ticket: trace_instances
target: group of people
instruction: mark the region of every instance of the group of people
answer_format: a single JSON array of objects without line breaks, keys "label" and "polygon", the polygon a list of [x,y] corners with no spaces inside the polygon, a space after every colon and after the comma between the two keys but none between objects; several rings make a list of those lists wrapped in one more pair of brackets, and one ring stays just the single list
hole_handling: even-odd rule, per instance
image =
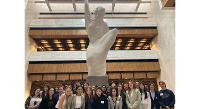
[{"label": "group of people", "polygon": [[169,89],[166,88],[166,86],[165,82],[161,81],[159,83],[161,90],[157,91],[155,87],[155,84],[151,83],[149,84],[145,84],[141,82],[135,82],[131,80],[127,83],[122,83],[124,84],[118,83],[119,84],[113,83],[112,82],[111,86],[91,86],[87,83],[82,84],[82,85],[78,82],[74,85],[76,86],[66,85],[65,87],[61,86],[60,87],[55,89],[46,85],[43,87],[43,91],[42,92],[40,88],[36,88],[33,92],[27,99],[25,103],[25,109],[174,109],[175,100],[175,96],[173,92]]}]

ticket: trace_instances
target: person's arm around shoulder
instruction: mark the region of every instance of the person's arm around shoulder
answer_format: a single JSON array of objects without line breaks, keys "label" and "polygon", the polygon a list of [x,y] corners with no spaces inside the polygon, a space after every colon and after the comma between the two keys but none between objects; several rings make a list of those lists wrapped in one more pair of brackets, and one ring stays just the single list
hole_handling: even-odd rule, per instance
[{"label": "person's arm around shoulder", "polygon": [[59,97],[59,98],[58,102],[59,101],[58,105],[58,109],[62,109],[62,106],[64,102],[65,95],[63,94]]}]

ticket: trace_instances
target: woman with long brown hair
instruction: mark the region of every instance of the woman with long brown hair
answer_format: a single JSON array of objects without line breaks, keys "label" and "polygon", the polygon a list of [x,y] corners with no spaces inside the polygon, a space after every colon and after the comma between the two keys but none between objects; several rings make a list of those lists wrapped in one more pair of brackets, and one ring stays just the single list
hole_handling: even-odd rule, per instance
[{"label": "woman with long brown hair", "polygon": [[118,96],[118,89],[114,87],[112,87],[110,92],[111,92],[110,96],[108,96],[108,109],[122,109],[122,104],[123,106],[122,101],[122,97],[120,96]]},{"label": "woman with long brown hair", "polygon": [[92,109],[93,98],[94,96],[92,94],[92,88],[90,86],[86,88],[85,93],[85,109]]},{"label": "woman with long brown hair", "polygon": [[54,94],[55,92],[54,88],[51,87],[49,90],[48,95],[42,99],[42,101],[40,105],[39,109],[55,109],[56,102],[54,98]]},{"label": "woman with long brown hair", "polygon": [[38,109],[40,104],[42,100],[42,98],[40,96],[40,88],[35,88],[32,93],[31,96],[28,97],[25,103],[25,109]]},{"label": "woman with long brown hair", "polygon": [[129,109],[140,109],[141,95],[139,90],[137,88],[136,90],[135,83],[133,81],[129,81],[128,86],[129,84],[129,88],[126,93],[126,101],[128,108]]}]

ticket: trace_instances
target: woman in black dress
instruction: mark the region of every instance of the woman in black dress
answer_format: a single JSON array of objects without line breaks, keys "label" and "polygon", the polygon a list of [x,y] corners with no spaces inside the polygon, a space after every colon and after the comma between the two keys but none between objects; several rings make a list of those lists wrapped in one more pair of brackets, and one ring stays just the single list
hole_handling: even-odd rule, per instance
[{"label": "woman in black dress", "polygon": [[56,101],[53,96],[54,94],[54,88],[50,88],[48,94],[48,95],[43,98],[41,103],[39,107],[39,109],[54,109],[56,104]]},{"label": "woman in black dress", "polygon": [[92,104],[92,109],[108,109],[108,101],[106,96],[104,95],[103,95],[101,87],[98,87],[96,90],[96,94],[94,98],[94,100]]}]

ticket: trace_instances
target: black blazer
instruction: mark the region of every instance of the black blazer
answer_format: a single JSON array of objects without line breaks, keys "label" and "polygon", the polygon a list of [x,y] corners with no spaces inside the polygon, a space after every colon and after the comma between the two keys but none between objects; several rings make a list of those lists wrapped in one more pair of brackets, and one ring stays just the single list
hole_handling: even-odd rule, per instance
[{"label": "black blazer", "polygon": [[94,98],[91,94],[90,98],[87,94],[85,97],[85,109],[93,109],[92,106],[93,100]]},{"label": "black blazer", "polygon": [[93,100],[92,107],[92,109],[108,109],[108,101],[106,96],[104,95],[102,95],[99,97],[96,95]]},{"label": "black blazer", "polygon": [[122,109],[128,109],[126,101],[126,94],[123,92],[122,91],[120,95],[122,98]]},{"label": "black blazer", "polygon": [[39,109],[54,109],[56,104],[56,102],[53,97],[53,99],[48,98],[50,97],[48,96],[47,96],[43,98],[40,104]]},{"label": "black blazer", "polygon": [[155,97],[153,99],[150,91],[149,94],[150,92],[151,104],[151,109],[157,108],[155,109],[160,109],[159,102],[158,104],[159,92],[157,91],[155,91]]}]

